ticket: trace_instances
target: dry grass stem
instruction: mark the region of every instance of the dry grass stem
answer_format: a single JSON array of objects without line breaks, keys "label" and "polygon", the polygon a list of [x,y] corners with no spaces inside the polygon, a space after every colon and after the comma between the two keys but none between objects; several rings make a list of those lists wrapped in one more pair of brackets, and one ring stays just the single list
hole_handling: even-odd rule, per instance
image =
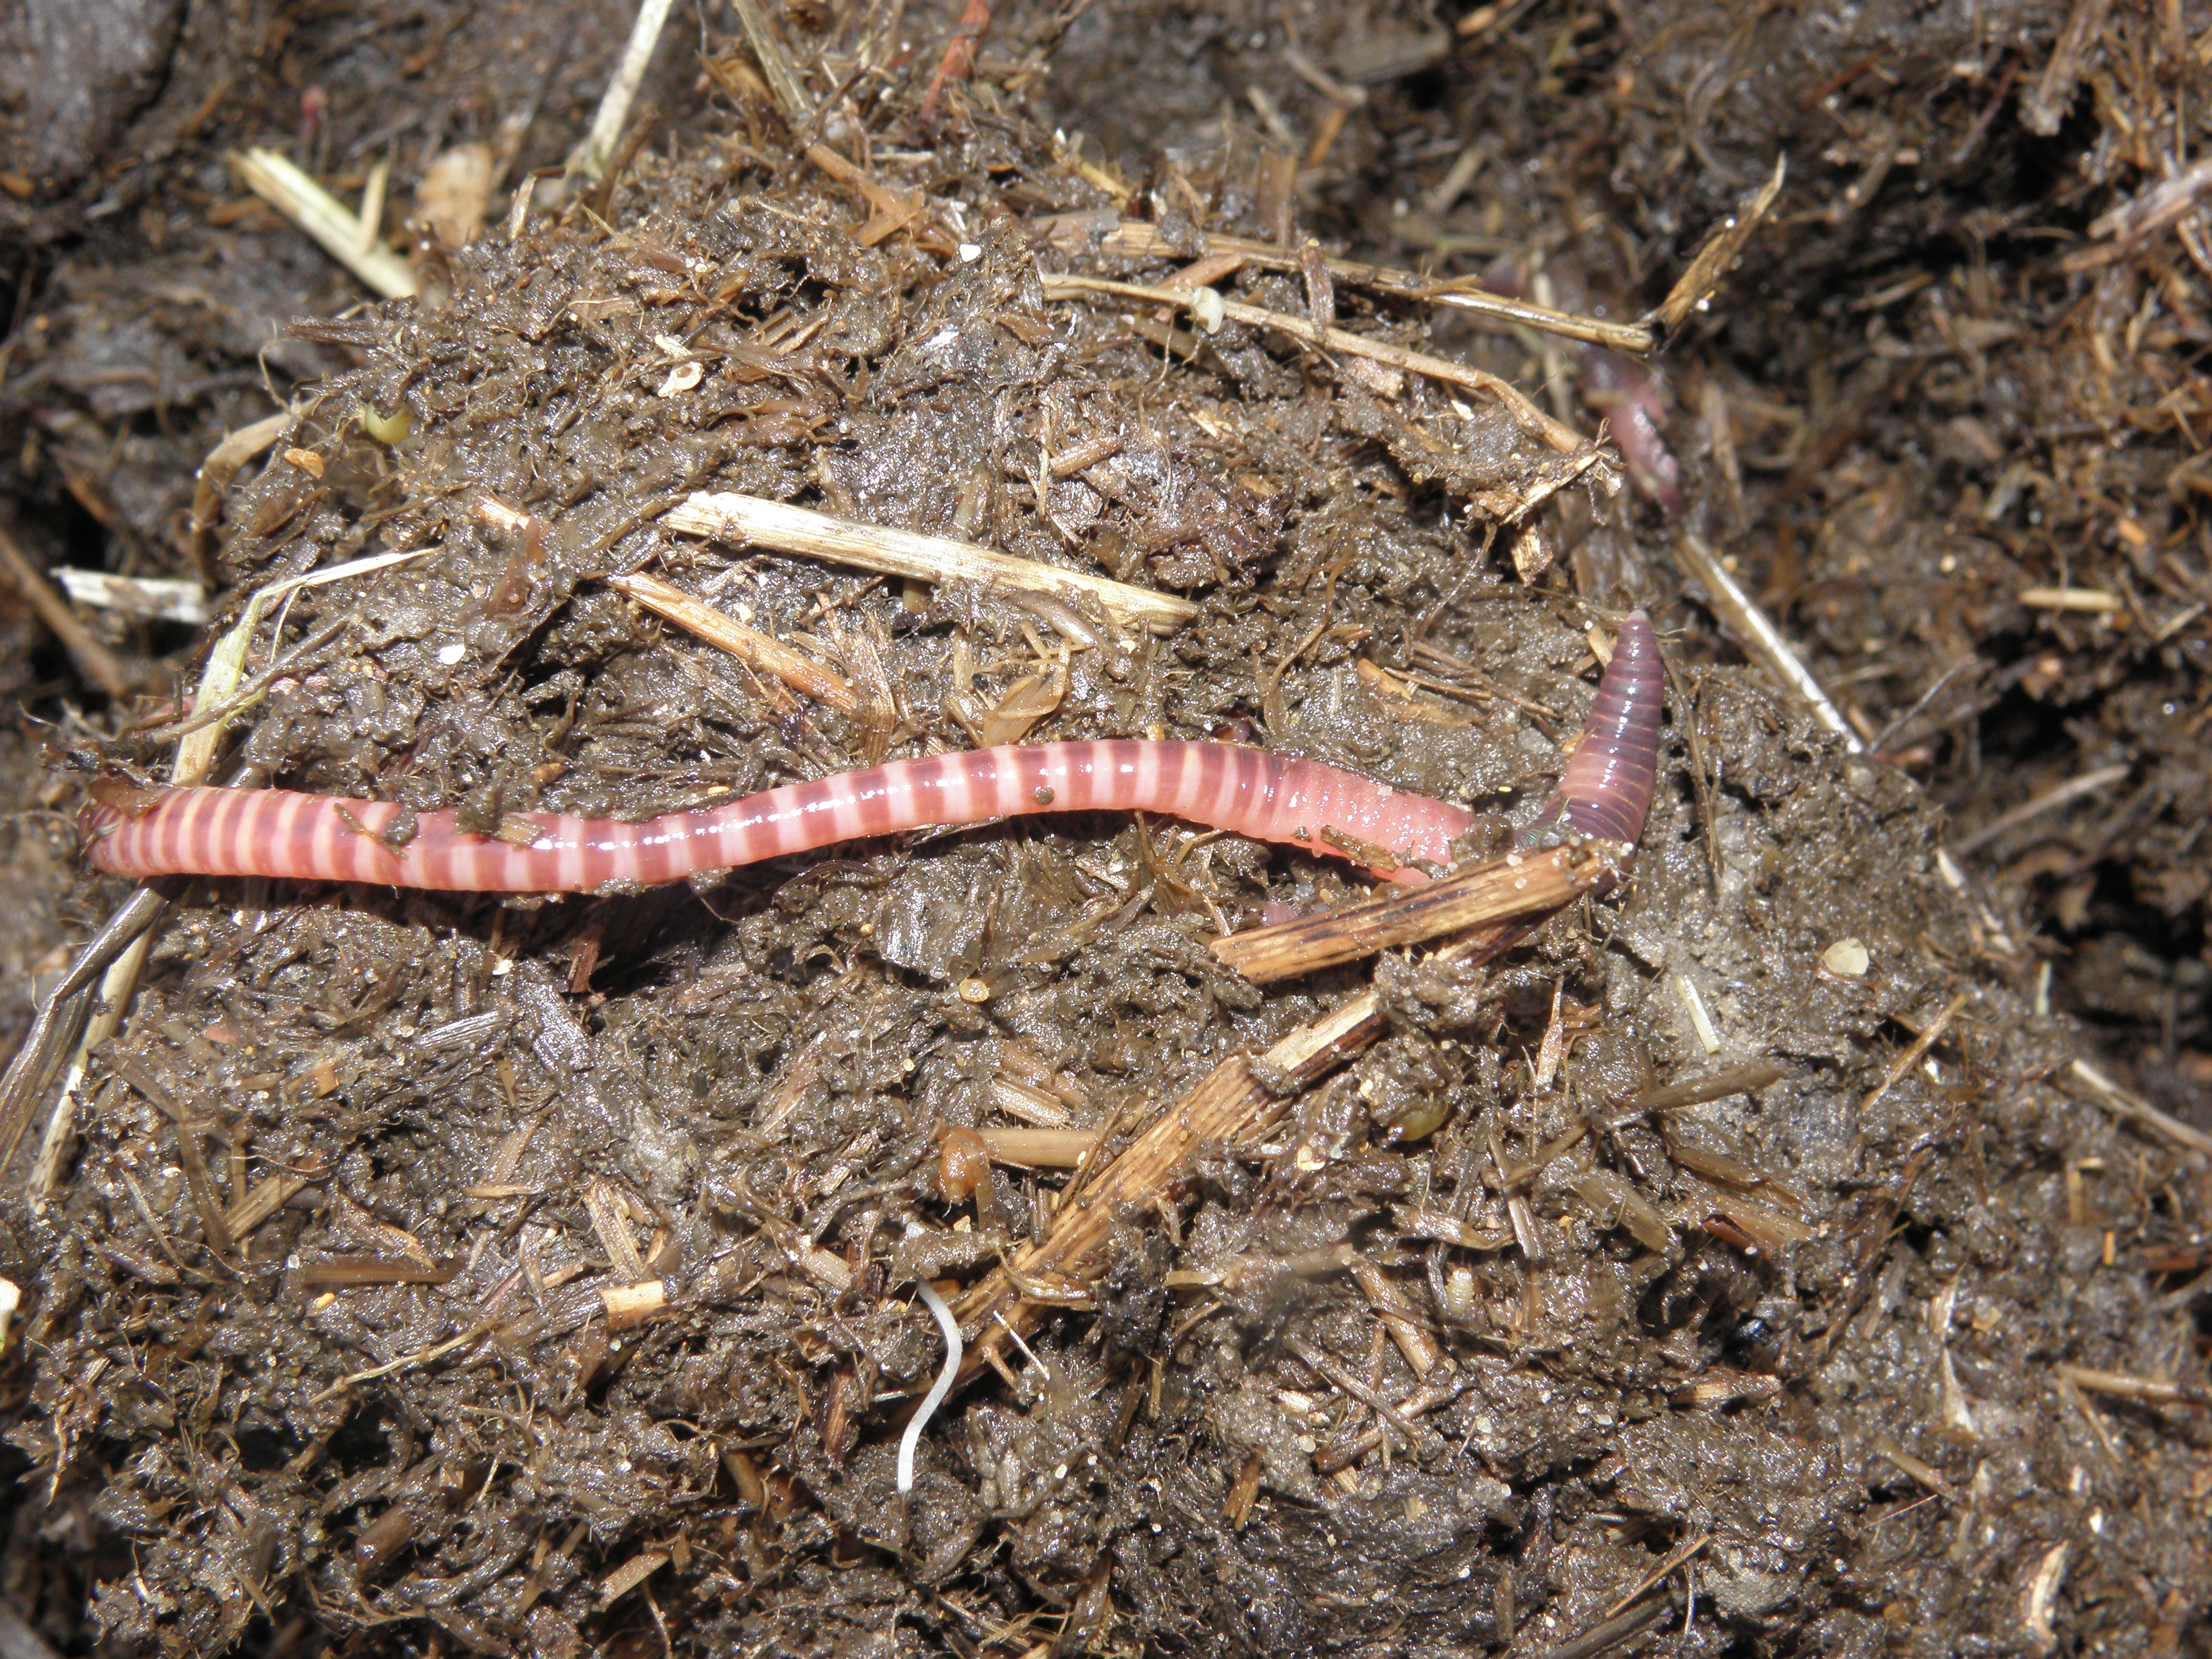
[{"label": "dry grass stem", "polygon": [[2132,769],[2127,763],[2116,763],[2088,771],[2041,792],[2021,805],[2004,813],[1956,842],[1951,850],[1957,856],[1967,855],[2013,829],[2076,799],[2098,792],[2127,777]]},{"label": "dry grass stem", "polygon": [[2170,1115],[2117,1085],[2090,1063],[2077,1058],[2070,1063],[2067,1073],[2088,1087],[2096,1099],[2116,1116],[2136,1120],[2179,1145],[2201,1153],[2212,1154],[2212,1135]]},{"label": "dry grass stem", "polygon": [[[1478,1372],[1462,1370],[1440,1376],[1398,1402],[1394,1409],[1398,1419],[1410,1422],[1454,1401],[1481,1380]],[[1327,1476],[1354,1463],[1382,1444],[1384,1431],[1372,1426],[1359,1434],[1316,1451],[1313,1461],[1316,1473]]]},{"label": "dry grass stem", "polygon": [[1425,1379],[1440,1366],[1450,1370],[1455,1364],[1431,1334],[1421,1316],[1405,1298],[1396,1285],[1381,1267],[1364,1257],[1355,1255],[1346,1267],[1415,1376]]},{"label": "dry grass stem", "polygon": [[1671,1595],[1661,1595],[1603,1620],[1567,1642],[1531,1656],[1531,1659],[1596,1659],[1625,1644],[1632,1637],[1663,1619],[1670,1618],[1678,1604]]},{"label": "dry grass stem", "polygon": [[1954,1495],[1954,1487],[1934,1466],[1910,1453],[1888,1436],[1879,1436],[1873,1441],[1874,1449],[1926,1489],[1948,1498]]},{"label": "dry grass stem", "polygon": [[433,1362],[454,1351],[473,1344],[497,1328],[502,1322],[496,1318],[481,1322],[453,1336],[377,1366],[345,1376],[313,1395],[308,1403],[316,1404],[341,1394],[361,1382],[369,1381]]},{"label": "dry grass stem", "polygon": [[[1388,295],[1468,312],[1505,324],[1519,324],[1553,334],[1642,356],[1654,349],[1655,338],[1649,327],[1571,313],[1463,286],[1478,279],[1468,278],[1441,283],[1413,273],[1339,258],[1322,262],[1332,277]],[[1096,248],[1102,254],[1143,259],[1179,260],[1188,257],[1188,244],[1171,245],[1157,226],[1145,221],[1119,220],[1095,245],[1091,237],[1098,216],[1073,213],[1044,222],[1042,227],[1059,247],[1073,255]],[[1204,237],[1203,261],[1218,263],[1224,276],[1242,265],[1292,271],[1301,269],[1298,254],[1275,243],[1212,233]]]},{"label": "dry grass stem", "polygon": [[2056,136],[2072,106],[2086,56],[2099,40],[2109,0],[2074,0],[2051,55],[2027,96],[2023,100],[2019,119],[2031,131],[2045,137]]},{"label": "dry grass stem", "polygon": [[2027,608],[2094,614],[2108,614],[2125,610],[2125,603],[2120,596],[2101,589],[2039,586],[2022,590],[2017,597],[2019,604]]},{"label": "dry grass stem", "polygon": [[1623,1122],[1647,1114],[1662,1113],[1720,1099],[1734,1094],[1755,1092],[1788,1076],[1786,1069],[1771,1062],[1755,1062],[1705,1076],[1670,1084],[1639,1095],[1616,1122]]},{"label": "dry grass stem", "polygon": [[859,703],[852,684],[836,672],[793,650],[772,635],[749,626],[653,576],[641,574],[605,578],[607,584],[699,638],[729,653],[755,670],[776,678],[811,700],[848,714],[855,710]]},{"label": "dry grass stem", "polygon": [[2152,1403],[2203,1405],[2212,1399],[2203,1389],[2062,1362],[2055,1367],[2062,1376],[2084,1390]]},{"label": "dry grass stem", "polygon": [[226,158],[240,181],[289,219],[370,289],[386,300],[415,296],[420,287],[407,263],[382,247],[363,247],[360,217],[283,155],[267,149],[253,148]]},{"label": "dry grass stem", "polygon": [[1414,887],[1395,887],[1384,894],[1291,922],[1230,935],[1212,941],[1213,954],[1255,983],[1264,984],[1374,954],[1382,950],[1479,928],[1486,930],[1476,943],[1497,947],[1504,942],[1488,935],[1516,933],[1583,895],[1602,891],[1618,878],[1620,849],[1592,843],[1555,847],[1530,854],[1516,854]]},{"label": "dry grass stem", "polygon": [[136,890],[78,952],[59,981],[40,1006],[27,1031],[0,1079],[0,1170],[10,1164],[39,1099],[61,1067],[64,1055],[77,1041],[87,1011],[86,995],[96,980],[128,953],[134,941],[167,915],[169,902],[165,895],[143,886]]},{"label": "dry grass stem", "polygon": [[1703,1549],[1712,1540],[1711,1533],[1704,1533],[1680,1546],[1646,1574],[1636,1585],[1606,1610],[1605,1618],[1611,1619],[1624,1611]]},{"label": "dry grass stem", "polygon": [[[1546,414],[1510,382],[1486,372],[1335,328],[1322,327],[1308,319],[1233,301],[1222,302],[1222,317],[1250,326],[1273,330],[1314,346],[1376,362],[1397,369],[1484,393],[1498,402],[1522,428],[1565,455],[1585,448],[1587,441],[1571,428]],[[1188,290],[1146,286],[1060,273],[1038,273],[1046,299],[1061,301],[1091,293],[1190,309],[1194,295]]]},{"label": "dry grass stem", "polygon": [[1435,1446],[1435,1436],[1418,1427],[1349,1367],[1338,1361],[1301,1337],[1285,1334],[1283,1344],[1310,1370],[1358,1401],[1367,1406],[1401,1436],[1407,1445],[1417,1451]]},{"label": "dry grass stem", "polygon": [[602,1288],[599,1293],[609,1329],[624,1329],[647,1322],[666,1311],[665,1284],[661,1279],[654,1279],[635,1284]]},{"label": "dry grass stem", "polygon": [[595,183],[599,180],[613,155],[672,7],[672,0],[642,0],[621,59],[597,110],[591,128],[569,159],[569,170]]},{"label": "dry grass stem", "polygon": [[234,1239],[241,1241],[276,1212],[291,1198],[325,1176],[328,1166],[319,1163],[302,1173],[265,1176],[225,1212],[225,1223]]},{"label": "dry grass stem", "polygon": [[750,47],[785,118],[796,125],[814,113],[814,102],[793,65],[777,33],[757,0],[733,0],[733,6]]},{"label": "dry grass stem", "polygon": [[1035,1281],[1054,1274],[1080,1280],[1102,1265],[1116,1218],[1124,1213],[1152,1210],[1202,1147],[1248,1141],[1280,1120],[1297,1094],[1380,1036],[1386,1022],[1380,1000],[1372,992],[1357,995],[1327,1018],[1294,1031],[1270,1048],[1257,1064],[1241,1054],[1226,1060],[1059,1206],[1048,1237],[1024,1249],[1012,1265],[996,1268],[960,1297],[956,1312],[963,1328],[980,1333],[963,1361],[962,1379],[968,1379],[1002,1354],[1010,1336],[1027,1334],[1044,1310],[1022,1298],[1016,1280]]},{"label": "dry grass stem", "polygon": [[1778,629],[1728,572],[1709,547],[1693,532],[1683,531],[1674,545],[1686,572],[1705,588],[1717,615],[1741,647],[1767,668],[1775,678],[1805,700],[1820,724],[1840,739],[1849,753],[1863,753],[1864,744]]},{"label": "dry grass stem", "polygon": [[1862,1115],[1869,1110],[1903,1077],[1921,1061],[1972,998],[1972,992],[1963,991],[1956,994],[1944,1008],[1891,1066],[1881,1083],[1859,1102],[1858,1110]]},{"label": "dry grass stem", "polygon": [[1671,331],[1706,304],[1771,207],[1786,178],[1786,155],[1778,155],[1772,173],[1757,192],[1713,230],[1652,316]]},{"label": "dry grass stem", "polygon": [[337,1288],[407,1284],[443,1285],[451,1281],[459,1273],[461,1262],[448,1258],[426,1265],[411,1260],[354,1255],[324,1257],[299,1267],[296,1282],[303,1286]]},{"label": "dry grass stem", "polygon": [[662,517],[667,528],[738,546],[755,545],[931,583],[965,580],[994,590],[1046,593],[1066,601],[1091,601],[1126,624],[1170,634],[1199,614],[1197,605],[1175,596],[993,551],[949,538],[886,529],[733,492],[696,492]]}]

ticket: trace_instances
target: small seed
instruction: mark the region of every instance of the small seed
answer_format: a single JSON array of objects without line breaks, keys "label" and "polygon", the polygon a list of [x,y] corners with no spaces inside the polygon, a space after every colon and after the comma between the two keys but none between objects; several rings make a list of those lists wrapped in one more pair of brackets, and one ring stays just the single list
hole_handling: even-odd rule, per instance
[{"label": "small seed", "polygon": [[1820,961],[1830,972],[1840,976],[1858,977],[1867,973],[1870,965],[1870,956],[1863,943],[1856,937],[1845,937],[1834,943],[1821,953]]}]

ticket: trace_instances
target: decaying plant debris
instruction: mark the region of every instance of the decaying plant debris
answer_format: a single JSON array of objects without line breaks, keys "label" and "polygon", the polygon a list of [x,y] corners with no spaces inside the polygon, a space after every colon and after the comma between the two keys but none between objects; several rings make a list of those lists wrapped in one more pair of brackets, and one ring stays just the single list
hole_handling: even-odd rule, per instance
[{"label": "decaying plant debris", "polygon": [[[1029,818],[748,868],[671,890],[509,901],[244,882],[70,885],[75,777],[9,738],[21,910],[0,934],[43,993],[111,917],[0,1097],[0,1274],[22,1291],[0,1363],[18,1506],[4,1585],[40,1642],[112,1651],[1215,1653],[2203,1651],[2206,1648],[2206,768],[2203,149],[2209,15],[2094,3],[1734,16],[1701,6],[1311,15],[1274,9],[762,7],[744,0],[572,179],[591,100],[548,95],[572,18],[424,13],[408,60],[312,56],[191,90],[224,25],[189,8],[161,155],[295,133],[294,161],[357,204],[411,76],[473,89],[425,129],[408,300],[361,308],[287,227],[178,161],[136,228],[41,173],[2,229],[58,254],[0,356],[24,508],[68,496],[125,575],[211,580],[216,669],[175,623],[70,609],[32,510],[2,539],[24,668],[6,670],[64,763],[459,807],[489,835],[533,808],[636,818],[931,749],[1115,735],[1262,741],[1479,808],[1462,875],[1377,899],[1347,866],[1155,819]],[[1666,772],[1638,855],[1522,848],[1629,605],[1660,623],[1672,675]],[[913,1492],[894,1491],[898,1438],[946,1352],[913,1285],[941,1291],[966,1332],[957,1389],[921,1433]],[[248,374],[252,286],[287,295],[279,418]],[[188,271],[222,327],[135,315]],[[101,982],[139,986],[118,1030],[77,1048]],[[596,97],[629,18],[573,62]],[[452,181],[505,177],[453,234]]]}]

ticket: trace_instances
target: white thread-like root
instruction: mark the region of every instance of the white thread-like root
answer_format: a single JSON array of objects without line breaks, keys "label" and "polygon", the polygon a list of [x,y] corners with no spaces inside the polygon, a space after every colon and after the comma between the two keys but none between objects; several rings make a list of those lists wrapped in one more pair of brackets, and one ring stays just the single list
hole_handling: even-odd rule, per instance
[{"label": "white thread-like root", "polygon": [[916,1280],[919,1294],[937,1322],[946,1346],[946,1356],[937,1378],[902,1434],[896,1465],[896,1489],[901,1495],[912,1492],[915,1455],[921,1434],[952,1388],[963,1358],[963,1346],[959,1327],[946,1303],[926,1279]]}]

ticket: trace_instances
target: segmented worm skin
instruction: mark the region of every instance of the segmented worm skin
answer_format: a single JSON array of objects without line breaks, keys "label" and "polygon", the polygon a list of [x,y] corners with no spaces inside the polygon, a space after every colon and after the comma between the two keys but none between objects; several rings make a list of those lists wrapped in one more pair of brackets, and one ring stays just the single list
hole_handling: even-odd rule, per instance
[{"label": "segmented worm skin", "polygon": [[1566,823],[1579,834],[1634,845],[1640,837],[1655,787],[1664,675],[1655,635],[1645,613],[1640,609],[1629,615],[1616,636],[1613,653],[1588,716],[1581,742],[1571,757],[1557,790]]},{"label": "segmented worm skin", "polygon": [[505,833],[525,823],[537,832],[529,845],[459,831],[452,811],[422,812],[402,847],[380,836],[403,812],[397,805],[264,790],[198,788],[163,791],[137,817],[109,805],[88,805],[82,819],[94,867],[132,877],[186,873],[358,882],[426,890],[484,891],[590,891],[617,884],[650,885],[850,841],[912,830],[1043,812],[1140,810],[1353,859],[1401,882],[1425,879],[1419,871],[1389,867],[1390,860],[1450,863],[1449,842],[1470,826],[1468,811],[1316,763],[1224,744],[1174,741],[1109,740],[998,747],[912,759],[768,790],[711,809],[629,823],[541,813],[510,815]]}]

